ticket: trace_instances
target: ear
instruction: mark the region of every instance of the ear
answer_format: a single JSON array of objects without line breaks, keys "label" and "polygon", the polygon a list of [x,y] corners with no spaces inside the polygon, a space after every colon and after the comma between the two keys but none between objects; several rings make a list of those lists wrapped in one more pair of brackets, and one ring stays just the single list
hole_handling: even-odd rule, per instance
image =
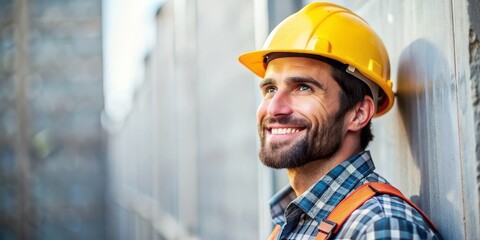
[{"label": "ear", "polygon": [[355,132],[360,130],[368,124],[375,113],[375,107],[373,99],[369,96],[365,96],[363,100],[359,103],[352,109],[350,111],[348,115],[349,116],[347,120],[346,126],[348,131],[353,131]]}]

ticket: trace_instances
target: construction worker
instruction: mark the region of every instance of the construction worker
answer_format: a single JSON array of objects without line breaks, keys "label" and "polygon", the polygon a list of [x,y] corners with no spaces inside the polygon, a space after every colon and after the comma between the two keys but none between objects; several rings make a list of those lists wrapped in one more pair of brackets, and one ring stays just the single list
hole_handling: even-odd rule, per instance
[{"label": "construction worker", "polygon": [[323,239],[331,237],[341,239],[442,239],[437,229],[426,215],[376,172],[370,153],[366,148],[373,137],[371,131],[371,119],[385,114],[392,106],[394,102],[388,54],[380,38],[363,19],[346,8],[333,4],[316,2],[308,5],[279,24],[270,34],[261,50],[245,53],[238,58],[241,63],[262,79],[259,85],[264,98],[257,111],[258,130],[261,144],[259,155],[264,165],[277,169],[287,168],[290,185],[271,198],[271,210],[273,222],[276,226],[269,239]]}]

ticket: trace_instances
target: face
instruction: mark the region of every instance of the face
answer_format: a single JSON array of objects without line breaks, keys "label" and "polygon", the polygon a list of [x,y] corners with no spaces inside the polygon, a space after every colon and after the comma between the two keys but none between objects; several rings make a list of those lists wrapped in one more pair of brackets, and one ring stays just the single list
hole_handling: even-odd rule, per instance
[{"label": "face", "polygon": [[267,66],[265,77],[260,84],[263,95],[263,100],[257,111],[257,120],[261,146],[259,154],[260,158],[265,165],[274,168],[293,168],[301,166],[309,162],[329,158],[339,149],[344,135],[343,118],[338,117],[340,87],[330,75],[330,65],[316,60],[297,57],[288,57],[273,59]]}]

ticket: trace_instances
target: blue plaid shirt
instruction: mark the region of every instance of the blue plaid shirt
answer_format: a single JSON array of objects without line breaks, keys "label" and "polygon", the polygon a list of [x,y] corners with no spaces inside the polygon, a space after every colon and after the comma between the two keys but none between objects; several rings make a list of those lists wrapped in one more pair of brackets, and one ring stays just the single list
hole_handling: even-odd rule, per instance
[{"label": "blue plaid shirt", "polygon": [[[318,232],[318,225],[333,209],[340,201],[355,189],[367,182],[388,182],[374,171],[375,167],[368,151],[364,151],[349,159],[336,167],[301,195],[297,198],[293,189],[289,186],[277,193],[270,201],[273,223],[282,226],[282,230],[276,239],[314,239]],[[378,195],[369,200],[351,214],[334,239],[441,239],[415,209],[398,197],[387,195]]]}]

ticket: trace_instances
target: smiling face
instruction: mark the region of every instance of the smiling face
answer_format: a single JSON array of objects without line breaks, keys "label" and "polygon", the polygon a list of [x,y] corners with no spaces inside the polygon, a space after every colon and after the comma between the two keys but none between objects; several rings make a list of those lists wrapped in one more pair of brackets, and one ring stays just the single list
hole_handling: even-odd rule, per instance
[{"label": "smiling face", "polygon": [[258,129],[261,142],[260,158],[265,165],[274,168],[294,168],[316,160],[329,158],[340,148],[345,131],[342,116],[336,116],[339,109],[339,94],[341,90],[339,86],[331,76],[331,66],[320,61],[307,58],[295,57],[273,59],[268,65],[264,80],[259,84],[263,94],[263,100],[258,109],[257,114]]}]

